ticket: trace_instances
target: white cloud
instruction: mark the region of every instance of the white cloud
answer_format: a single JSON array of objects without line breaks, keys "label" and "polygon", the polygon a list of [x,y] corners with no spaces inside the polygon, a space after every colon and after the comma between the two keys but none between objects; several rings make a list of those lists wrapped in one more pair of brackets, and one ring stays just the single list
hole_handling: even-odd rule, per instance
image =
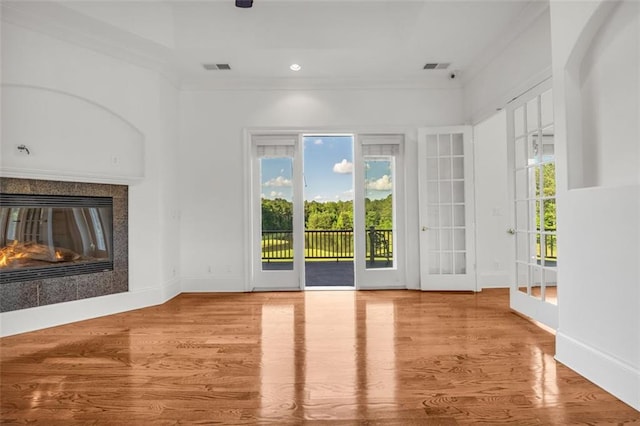
[{"label": "white cloud", "polygon": [[382,177],[376,180],[366,181],[366,188],[369,189],[379,191],[388,191],[392,189],[392,181],[388,175],[383,175]]},{"label": "white cloud", "polygon": [[281,192],[271,191],[270,196],[272,198],[283,198],[284,196],[285,195]]},{"label": "white cloud", "polygon": [[324,197],[320,195],[318,195],[314,197],[314,200],[319,201],[323,199]]},{"label": "white cloud", "polygon": [[353,191],[351,188],[350,190],[344,191],[340,193],[335,195],[335,199],[337,200],[344,201],[348,201],[353,199]]},{"label": "white cloud", "polygon": [[277,177],[269,180],[263,183],[263,186],[270,187],[287,187],[292,186],[292,181],[282,176]]},{"label": "white cloud", "polygon": [[333,172],[341,174],[349,174],[353,172],[353,163],[350,162],[345,159],[344,159],[339,163],[334,164],[333,168]]},{"label": "white cloud", "polygon": [[316,139],[315,141],[314,139],[314,144],[317,145],[323,145],[323,140],[321,139]]}]

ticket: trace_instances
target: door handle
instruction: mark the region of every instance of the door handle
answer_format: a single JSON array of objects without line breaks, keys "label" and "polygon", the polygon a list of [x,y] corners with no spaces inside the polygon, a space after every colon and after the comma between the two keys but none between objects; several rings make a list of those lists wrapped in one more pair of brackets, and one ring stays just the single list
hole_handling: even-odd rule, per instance
[{"label": "door handle", "polygon": [[507,231],[508,234],[514,235],[516,233],[515,229],[511,228],[510,227]]},{"label": "door handle", "polygon": [[423,231],[423,232],[428,230],[429,228],[426,226],[422,226],[421,230]]}]

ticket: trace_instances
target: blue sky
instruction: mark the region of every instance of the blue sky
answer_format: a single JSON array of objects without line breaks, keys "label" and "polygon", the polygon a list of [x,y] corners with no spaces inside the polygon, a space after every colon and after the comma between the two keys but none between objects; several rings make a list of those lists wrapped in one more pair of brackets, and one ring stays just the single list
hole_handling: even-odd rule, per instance
[{"label": "blue sky", "polygon": [[[322,202],[343,200],[353,200],[353,143],[351,136],[304,136],[304,175],[305,181],[304,196],[305,200]],[[292,195],[292,160],[288,158],[263,158],[262,163],[262,196],[269,199],[282,198],[291,201]],[[383,198],[391,193],[391,173],[389,161],[367,161],[365,165],[366,197],[373,199]]]},{"label": "blue sky", "polygon": [[323,202],[330,201],[353,200],[353,145],[351,136],[305,136],[304,141],[304,154],[305,200]]}]

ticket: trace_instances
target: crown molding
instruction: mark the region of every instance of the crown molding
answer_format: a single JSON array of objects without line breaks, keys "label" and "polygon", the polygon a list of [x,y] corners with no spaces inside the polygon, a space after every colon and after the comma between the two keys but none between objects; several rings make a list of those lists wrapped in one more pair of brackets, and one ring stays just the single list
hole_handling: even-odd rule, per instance
[{"label": "crown molding", "polygon": [[61,40],[70,44],[89,49],[125,62],[156,72],[177,88],[180,81],[174,67],[166,58],[170,58],[173,53],[170,49],[139,36],[129,33],[53,2],[30,2],[2,1],[0,5],[0,17],[2,21],[18,26]]},{"label": "crown molding", "polygon": [[443,74],[429,77],[402,79],[324,78],[246,78],[186,79],[182,81],[180,89],[186,91],[227,90],[368,90],[372,89],[385,90],[422,90],[426,89],[439,90],[462,89],[461,81],[453,81]]}]

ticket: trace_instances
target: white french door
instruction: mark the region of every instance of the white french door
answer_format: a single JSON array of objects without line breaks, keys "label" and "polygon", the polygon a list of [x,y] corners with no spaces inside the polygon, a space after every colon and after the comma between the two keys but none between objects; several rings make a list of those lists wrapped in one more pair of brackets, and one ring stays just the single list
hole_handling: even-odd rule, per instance
[{"label": "white french door", "polygon": [[553,110],[553,102],[551,81],[547,81],[508,105],[507,110],[509,170],[510,174],[509,183],[514,227],[508,230],[514,237],[513,248],[512,286],[510,290],[510,300],[511,308],[556,330],[558,322],[557,295],[557,250],[555,156]]},{"label": "white french door", "polygon": [[[405,242],[404,181],[404,165],[403,161],[404,143],[404,134],[359,134],[355,136],[354,188],[355,270],[356,289],[373,289],[406,288],[404,253]],[[382,223],[377,219],[381,209],[390,210],[390,215],[386,215],[386,222]]]},{"label": "white french door", "polygon": [[[304,250],[302,184],[302,163],[300,134],[280,134],[276,135],[251,135],[251,290],[296,290],[302,288],[302,278],[304,271]],[[272,204],[274,209],[263,209],[263,199]],[[278,210],[278,215],[266,214],[272,210]]]},{"label": "white french door", "polygon": [[418,137],[419,196],[420,212],[420,274],[422,290],[476,291],[475,254],[473,149],[471,137],[471,129],[468,125],[454,127],[420,129]]},{"label": "white french door", "polygon": [[[296,290],[304,288],[305,273],[305,249],[302,148],[304,133],[290,134],[250,134],[250,174],[251,190],[250,213],[250,269],[251,273],[249,290]],[[359,134],[354,136],[354,179],[353,206],[355,282],[355,289],[406,288],[404,255],[405,245],[404,178],[403,152],[404,148],[404,134]]]}]

